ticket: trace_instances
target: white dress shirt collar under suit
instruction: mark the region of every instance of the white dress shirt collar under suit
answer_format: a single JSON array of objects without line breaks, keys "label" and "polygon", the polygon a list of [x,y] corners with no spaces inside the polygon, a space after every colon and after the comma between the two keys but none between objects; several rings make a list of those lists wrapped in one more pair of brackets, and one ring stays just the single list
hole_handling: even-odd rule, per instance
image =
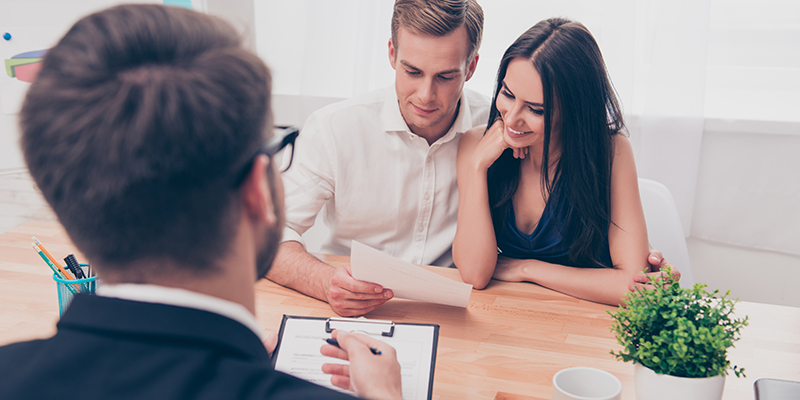
[{"label": "white dress shirt collar under suit", "polygon": [[163,304],[196,309],[218,314],[236,321],[249,328],[263,341],[264,337],[264,331],[259,325],[254,315],[249,312],[244,306],[227,300],[183,289],[147,284],[119,284],[115,285],[99,285],[96,292],[98,296],[109,297],[142,302]]},{"label": "white dress shirt collar under suit", "polygon": [[458,201],[456,177],[456,158],[458,143],[462,133],[473,127],[487,122],[489,102],[486,97],[468,90],[462,94],[457,117],[450,130],[430,146],[424,138],[411,133],[401,114],[394,86],[322,108],[310,116],[297,140],[293,165],[283,176],[286,193],[287,227],[284,231],[283,241],[294,240],[303,243],[301,235],[312,226],[320,210],[330,233],[320,249],[323,253],[349,255],[351,241],[355,240],[408,262],[448,266],[453,263],[450,251],[455,233]]}]

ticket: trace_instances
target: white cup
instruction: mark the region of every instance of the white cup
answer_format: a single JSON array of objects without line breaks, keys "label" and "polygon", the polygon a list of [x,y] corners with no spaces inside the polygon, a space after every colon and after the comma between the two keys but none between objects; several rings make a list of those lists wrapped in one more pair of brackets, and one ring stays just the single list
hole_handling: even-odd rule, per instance
[{"label": "white cup", "polygon": [[554,375],[553,380],[553,400],[617,400],[621,399],[622,384],[618,378],[611,374],[605,371],[593,368],[585,367],[574,367],[561,370]]}]

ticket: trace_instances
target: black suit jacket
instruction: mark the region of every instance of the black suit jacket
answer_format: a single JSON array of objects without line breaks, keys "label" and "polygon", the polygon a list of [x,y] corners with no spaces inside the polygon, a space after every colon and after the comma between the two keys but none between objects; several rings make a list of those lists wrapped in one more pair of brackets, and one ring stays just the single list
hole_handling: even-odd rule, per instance
[{"label": "black suit jacket", "polygon": [[86,295],[77,295],[57,326],[59,332],[52,338],[12,344],[0,348],[0,398],[5,399],[326,399],[352,398],[346,395],[273,370],[265,346],[252,331],[238,322],[220,315],[195,309]]}]

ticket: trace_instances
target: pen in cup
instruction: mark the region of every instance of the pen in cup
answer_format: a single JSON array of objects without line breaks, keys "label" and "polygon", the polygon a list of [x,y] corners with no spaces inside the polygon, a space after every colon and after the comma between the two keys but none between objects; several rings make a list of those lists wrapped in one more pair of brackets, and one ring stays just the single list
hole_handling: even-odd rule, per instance
[{"label": "pen in cup", "polygon": [[69,254],[64,260],[66,264],[69,269],[77,279],[84,279],[88,277],[84,273],[79,264],[77,260],[73,254]]},{"label": "pen in cup", "polygon": [[[335,346],[340,348],[340,347],[337,340],[332,338],[327,338],[329,339],[323,339],[329,344]],[[370,351],[375,355],[381,355],[382,353],[381,351],[375,348],[370,347]]]}]

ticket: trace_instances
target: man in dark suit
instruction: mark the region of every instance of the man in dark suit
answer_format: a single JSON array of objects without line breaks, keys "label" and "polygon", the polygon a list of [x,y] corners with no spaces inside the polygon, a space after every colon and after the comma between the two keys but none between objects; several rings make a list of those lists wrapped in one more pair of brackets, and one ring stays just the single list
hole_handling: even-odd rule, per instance
[{"label": "man in dark suit", "polygon": [[[258,57],[242,48],[238,35],[229,25],[215,18],[187,10],[153,5],[115,7],[83,18],[48,52],[39,75],[29,90],[21,115],[22,145],[29,170],[76,246],[89,260],[103,283],[96,296],[78,295],[58,324],[58,333],[50,339],[18,343],[0,348],[0,396],[4,399],[78,398],[83,399],[259,399],[342,398],[347,396],[273,370],[254,315],[255,301],[253,283],[267,272],[274,257],[283,223],[283,189],[274,157],[278,150],[293,141],[294,136],[272,136],[269,70]],[[325,366],[334,383],[367,398],[400,398],[400,368],[392,347],[361,335],[337,333],[342,350],[330,348],[328,353],[350,360],[350,367]],[[369,347],[377,347],[383,354],[373,355]]]}]

